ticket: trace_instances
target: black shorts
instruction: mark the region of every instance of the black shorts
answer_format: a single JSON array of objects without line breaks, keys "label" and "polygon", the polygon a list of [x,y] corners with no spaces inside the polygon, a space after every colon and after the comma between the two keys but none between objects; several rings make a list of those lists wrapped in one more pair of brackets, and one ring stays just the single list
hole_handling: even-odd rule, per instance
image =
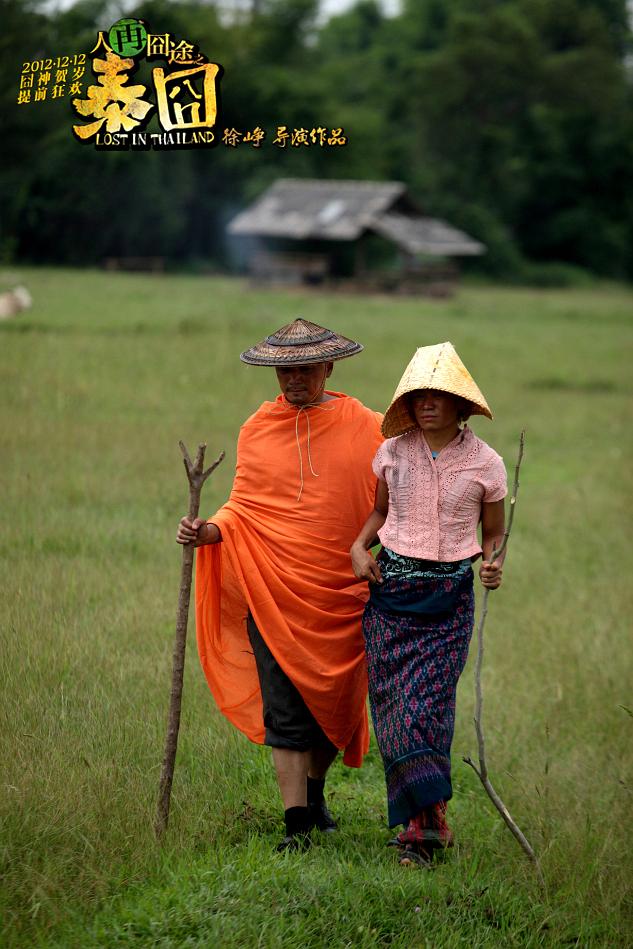
[{"label": "black shorts", "polygon": [[307,751],[316,746],[336,748],[329,740],[307,707],[301,695],[277,662],[260,633],[250,612],[247,618],[247,629],[257,667],[263,705],[265,733],[265,744],[272,747],[284,748],[297,751]]}]

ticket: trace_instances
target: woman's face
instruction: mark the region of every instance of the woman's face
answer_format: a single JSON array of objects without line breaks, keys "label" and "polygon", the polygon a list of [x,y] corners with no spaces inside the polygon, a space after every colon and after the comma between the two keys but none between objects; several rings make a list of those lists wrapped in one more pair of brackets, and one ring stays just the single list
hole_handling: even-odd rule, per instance
[{"label": "woman's face", "polygon": [[433,432],[453,428],[458,428],[459,417],[463,401],[456,396],[437,390],[417,390],[409,395],[409,404],[415,420],[422,431],[429,431]]},{"label": "woman's face", "polygon": [[326,380],[332,372],[333,364],[331,362],[318,364],[281,367],[276,369],[277,376],[281,391],[288,402],[294,405],[303,405],[321,401]]}]

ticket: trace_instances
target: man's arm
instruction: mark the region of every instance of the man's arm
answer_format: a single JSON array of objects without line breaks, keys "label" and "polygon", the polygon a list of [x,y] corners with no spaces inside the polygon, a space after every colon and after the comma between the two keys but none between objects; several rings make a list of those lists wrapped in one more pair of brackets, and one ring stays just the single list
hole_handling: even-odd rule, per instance
[{"label": "man's arm", "polygon": [[193,522],[187,517],[183,517],[179,523],[176,539],[178,543],[185,545],[189,544],[193,542],[195,547],[222,542],[222,537],[219,529],[214,523],[207,523],[204,519],[196,518]]}]

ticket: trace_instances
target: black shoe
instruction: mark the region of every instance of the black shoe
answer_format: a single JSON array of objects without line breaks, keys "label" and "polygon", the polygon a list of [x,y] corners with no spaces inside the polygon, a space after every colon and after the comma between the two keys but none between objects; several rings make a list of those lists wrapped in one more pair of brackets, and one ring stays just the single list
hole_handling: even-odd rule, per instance
[{"label": "black shoe", "polygon": [[276,848],[276,852],[280,853],[285,852],[305,852],[311,847],[311,841],[309,835],[305,833],[286,835]]},{"label": "black shoe", "polygon": [[307,850],[311,844],[309,833],[313,826],[308,806],[294,806],[285,810],[284,817],[286,835],[276,849],[279,852],[292,851],[301,852]]},{"label": "black shoe", "polygon": [[323,800],[318,804],[313,804],[309,805],[310,818],[313,826],[325,833],[330,833],[338,830],[338,826],[335,820]]}]

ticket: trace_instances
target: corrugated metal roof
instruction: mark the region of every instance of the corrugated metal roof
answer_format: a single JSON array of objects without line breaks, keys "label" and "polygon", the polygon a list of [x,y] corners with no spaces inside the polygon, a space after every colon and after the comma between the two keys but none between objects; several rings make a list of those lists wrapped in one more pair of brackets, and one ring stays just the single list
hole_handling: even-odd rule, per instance
[{"label": "corrugated metal roof", "polygon": [[372,225],[372,229],[384,237],[394,242],[410,253],[417,253],[438,256],[462,256],[479,255],[485,253],[485,245],[475,240],[456,228],[439,219],[424,217],[415,217],[394,213],[387,213],[380,216]]},{"label": "corrugated metal roof", "polygon": [[413,210],[414,206],[403,182],[376,182],[357,180],[329,180],[284,178],[275,182],[248,208],[236,216],[228,225],[228,232],[233,235],[302,240],[315,239],[338,241],[354,241],[367,231],[371,230],[392,241],[407,252],[441,256],[479,255],[485,252],[485,246],[442,220],[399,212],[404,208]]},{"label": "corrugated metal roof", "polygon": [[228,230],[231,234],[301,239],[356,240],[378,216],[392,206],[406,191],[405,185],[399,182],[375,182],[344,180],[280,179],[247,209],[236,216],[229,224]]}]

